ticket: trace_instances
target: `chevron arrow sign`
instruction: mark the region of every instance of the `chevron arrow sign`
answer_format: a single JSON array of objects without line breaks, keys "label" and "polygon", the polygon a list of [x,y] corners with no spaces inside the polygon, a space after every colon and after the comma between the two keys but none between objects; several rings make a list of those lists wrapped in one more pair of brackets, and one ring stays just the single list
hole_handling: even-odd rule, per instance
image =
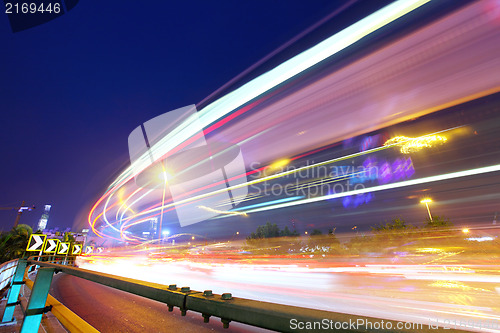
[{"label": "chevron arrow sign", "polygon": [[74,255],[80,255],[82,251],[82,244],[73,244],[72,253]]},{"label": "chevron arrow sign", "polygon": [[59,244],[59,248],[58,246],[57,254],[67,254],[69,250],[70,244],[69,242],[62,242],[60,243]]},{"label": "chevron arrow sign", "polygon": [[32,234],[30,237],[26,251],[41,251],[43,248],[44,242],[45,244],[46,235],[42,234]]},{"label": "chevron arrow sign", "polygon": [[86,246],[85,250],[85,254],[92,254],[93,252],[94,247],[92,246]]},{"label": "chevron arrow sign", "polygon": [[60,241],[57,239],[47,239],[45,243],[44,252],[45,253],[55,253],[57,249],[58,245]]}]

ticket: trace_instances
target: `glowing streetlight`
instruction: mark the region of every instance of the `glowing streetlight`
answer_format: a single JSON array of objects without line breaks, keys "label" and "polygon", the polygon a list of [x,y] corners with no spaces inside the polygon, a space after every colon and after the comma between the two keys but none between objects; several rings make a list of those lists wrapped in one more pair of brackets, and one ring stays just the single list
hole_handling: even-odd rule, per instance
[{"label": "glowing streetlight", "polygon": [[195,236],[192,236],[191,239],[194,240],[195,240]]},{"label": "glowing streetlight", "polygon": [[239,232],[236,232],[237,235],[239,235]]},{"label": "glowing streetlight", "polygon": [[432,221],[432,216],[430,211],[429,204],[430,203],[432,202],[432,199],[428,198],[421,200],[420,203],[425,204],[429,215],[430,221]]},{"label": "glowing streetlight", "polygon": [[160,243],[164,242],[167,238],[170,233],[170,231],[168,230],[164,230],[163,232],[162,230],[163,239],[164,240],[160,239]]},{"label": "glowing streetlight", "polygon": [[307,233],[309,232],[305,231],[305,235],[309,234]]},{"label": "glowing streetlight", "polygon": [[465,234],[469,233],[470,230],[468,228],[464,228],[463,227],[462,232]]}]

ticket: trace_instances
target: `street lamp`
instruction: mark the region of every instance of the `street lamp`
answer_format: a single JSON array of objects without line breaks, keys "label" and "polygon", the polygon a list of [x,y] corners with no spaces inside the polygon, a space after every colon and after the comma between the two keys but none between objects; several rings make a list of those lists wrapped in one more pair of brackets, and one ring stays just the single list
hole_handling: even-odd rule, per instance
[{"label": "street lamp", "polygon": [[427,198],[422,200],[419,202],[425,204],[428,212],[430,221],[432,221],[432,216],[430,211],[429,204],[430,202],[431,204],[432,200],[433,199]]},{"label": "street lamp", "polygon": [[168,237],[170,233],[170,231],[169,230],[166,230],[162,231],[163,238],[161,239],[160,244],[164,243]]}]

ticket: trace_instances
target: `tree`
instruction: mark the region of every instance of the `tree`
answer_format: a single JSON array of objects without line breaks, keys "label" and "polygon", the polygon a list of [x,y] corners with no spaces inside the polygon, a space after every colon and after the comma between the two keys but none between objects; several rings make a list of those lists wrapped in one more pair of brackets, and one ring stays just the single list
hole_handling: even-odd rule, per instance
[{"label": "tree", "polygon": [[372,227],[372,231],[374,232],[374,239],[378,244],[383,246],[385,249],[389,249],[392,247],[397,247],[405,245],[414,240],[418,236],[416,232],[418,229],[414,226],[406,223],[404,219],[400,218],[394,218],[391,222],[387,222],[384,224],[380,224]]},{"label": "tree", "polygon": [[317,229],[314,229],[311,233],[310,235],[313,236],[317,236],[322,235],[322,234],[321,230]]},{"label": "tree", "polygon": [[[280,230],[280,236],[284,237],[291,236],[294,234],[289,230],[288,226],[284,226],[286,227],[282,230]],[[295,229],[294,231],[296,232]]]},{"label": "tree", "polygon": [[448,220],[450,219],[443,217],[437,216],[433,216],[432,219],[433,220],[427,219],[425,227],[427,228],[436,229],[448,229],[453,226],[453,223]]},{"label": "tree", "polygon": [[[280,230],[276,224],[272,224],[268,222],[264,225],[258,226],[256,231],[255,233],[251,233],[250,237],[247,238],[250,239],[256,239],[271,238],[278,237],[283,233],[286,231],[280,231]],[[286,228],[288,231],[289,232],[288,228]]]},{"label": "tree", "polygon": [[9,233],[1,235],[0,242],[0,258],[1,262],[5,262],[11,260],[23,257],[31,234],[32,234],[32,228],[25,224],[21,224],[13,228]]},{"label": "tree", "polygon": [[405,220],[400,218],[396,218],[392,220],[392,223],[387,222],[385,225],[381,224],[374,226],[372,226],[372,230],[375,232],[400,231],[409,229],[414,227],[406,224]]}]

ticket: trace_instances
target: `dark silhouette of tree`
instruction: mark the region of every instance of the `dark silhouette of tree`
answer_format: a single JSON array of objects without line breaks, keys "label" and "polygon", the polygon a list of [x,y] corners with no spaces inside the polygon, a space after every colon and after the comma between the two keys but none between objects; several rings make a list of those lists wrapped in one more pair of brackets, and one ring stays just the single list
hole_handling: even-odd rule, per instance
[{"label": "dark silhouette of tree", "polygon": [[[390,222],[386,222],[385,224],[381,224],[371,227],[374,234],[374,240],[378,245],[381,250],[390,249],[391,247],[395,247],[402,246],[412,241],[418,237],[418,228],[410,224],[406,224],[405,220],[402,218],[395,218]],[[369,239],[365,238],[365,242]]]},{"label": "dark silhouette of tree", "polygon": [[433,216],[432,219],[433,220],[427,219],[425,227],[427,228],[436,229],[447,229],[453,226],[453,224],[448,218],[437,216]]},{"label": "dark silhouette of tree", "polygon": [[391,221],[393,222],[388,222],[385,224],[380,224],[372,227],[373,232],[383,232],[392,231],[397,230],[395,231],[407,230],[413,228],[413,226],[409,225],[407,225],[404,219],[398,218],[396,218]]},{"label": "dark silhouette of tree", "polygon": [[322,235],[322,234],[321,230],[317,229],[314,229],[311,233],[311,234],[309,235],[314,236]]},{"label": "dark silhouette of tree", "polygon": [[269,222],[264,225],[258,226],[256,232],[252,232],[251,235],[247,238],[248,240],[255,239],[273,238],[278,237],[290,237],[299,235],[295,229],[292,233],[287,226],[281,231],[278,226]]},{"label": "dark silhouette of tree", "polygon": [[288,226],[284,226],[286,227],[282,230],[280,230],[280,236],[284,237],[291,236],[292,236],[292,232],[289,230]]},{"label": "dark silhouette of tree", "polygon": [[25,224],[21,224],[13,228],[9,233],[1,235],[0,242],[0,261],[3,262],[23,257],[31,234],[32,234],[32,228]]}]

